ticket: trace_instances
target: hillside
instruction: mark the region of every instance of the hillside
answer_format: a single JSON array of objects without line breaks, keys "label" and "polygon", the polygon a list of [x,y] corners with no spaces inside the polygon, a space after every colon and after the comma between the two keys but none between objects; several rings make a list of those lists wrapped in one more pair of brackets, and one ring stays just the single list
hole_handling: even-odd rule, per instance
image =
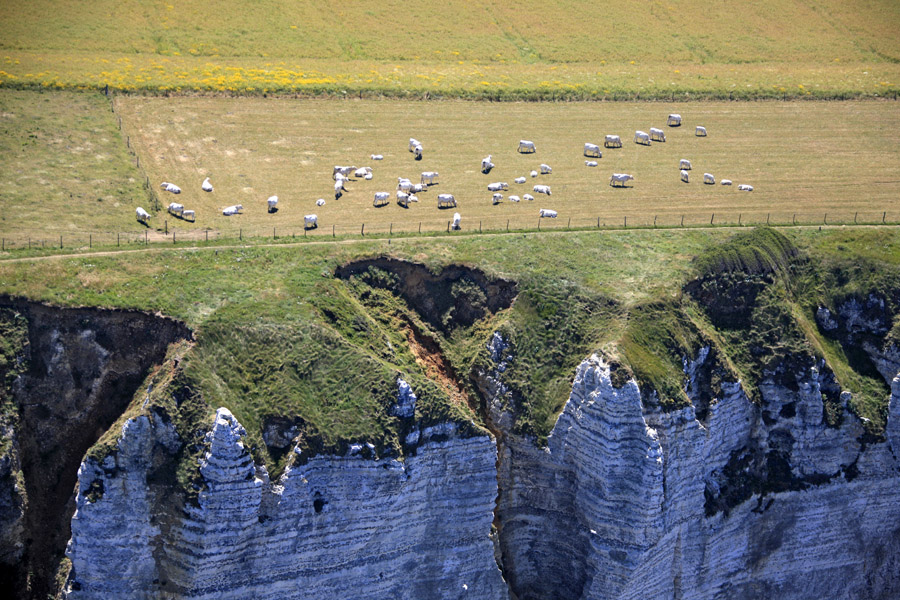
[{"label": "hillside", "polygon": [[210,4],[184,3],[96,2],[87,7],[77,1],[42,2],[8,3],[0,9],[4,36],[0,42],[2,86],[99,87],[145,90],[200,90],[238,93],[282,92],[441,95],[508,98],[585,98],[701,96],[716,97],[847,97],[897,95],[900,48],[895,32],[900,16],[896,3],[885,0],[874,2],[723,2],[712,6],[699,0],[652,3],[613,2],[594,5],[572,2],[469,3],[461,1],[408,3],[361,1],[325,9],[318,3],[272,0],[254,4],[252,10],[233,0],[223,0]]}]

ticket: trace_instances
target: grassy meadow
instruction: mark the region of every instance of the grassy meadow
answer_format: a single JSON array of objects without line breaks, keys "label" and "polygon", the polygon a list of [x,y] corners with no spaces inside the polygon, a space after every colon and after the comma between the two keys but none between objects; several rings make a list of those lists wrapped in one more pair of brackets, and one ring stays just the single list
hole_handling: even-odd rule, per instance
[{"label": "grassy meadow", "polygon": [[440,95],[483,98],[669,98],[675,95],[724,98],[896,96],[900,85],[900,43],[896,34],[900,13],[897,3],[885,0],[861,3],[827,0],[811,4],[798,0],[749,3],[732,0],[711,5],[701,0],[674,0],[664,3],[615,2],[589,5],[573,2],[528,0],[516,3],[451,1],[408,3],[368,0],[327,6],[309,1],[266,0],[249,7],[235,0],[178,3],[99,0],[87,6],[74,0],[39,0],[27,3],[7,3],[0,7],[0,85],[18,87],[87,88],[158,91],[198,90],[234,94],[287,93],[331,94]]}]

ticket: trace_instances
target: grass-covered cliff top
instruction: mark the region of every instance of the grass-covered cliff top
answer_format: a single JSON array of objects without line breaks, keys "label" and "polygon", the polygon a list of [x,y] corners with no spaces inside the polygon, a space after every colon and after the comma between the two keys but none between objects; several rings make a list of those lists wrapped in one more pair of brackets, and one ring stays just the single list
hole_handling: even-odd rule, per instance
[{"label": "grass-covered cliff top", "polygon": [[[900,277],[900,238],[893,229],[712,230],[554,233],[381,240],[268,247],[165,249],[0,263],[0,292],[61,305],[93,305],[158,311],[183,320],[197,332],[193,347],[179,347],[179,367],[168,366],[153,375],[168,384],[155,386],[156,404],[176,413],[183,429],[206,424],[216,406],[227,406],[247,428],[257,456],[278,472],[286,456],[263,442],[263,430],[274,422],[297,427],[310,451],[341,448],[348,441],[370,441],[381,451],[403,452],[403,440],[412,423],[389,414],[398,375],[409,381],[419,398],[416,420],[420,426],[451,419],[472,433],[481,427],[477,395],[470,379],[473,369],[486,365],[485,343],[497,328],[509,337],[515,356],[506,381],[522,401],[518,407],[519,429],[540,439],[548,434],[568,395],[575,367],[590,351],[610,351],[665,405],[678,406],[688,401],[683,389],[682,358],[695,356],[700,345],[716,344],[723,379],[743,379],[750,393],[771,362],[799,354],[826,358],[841,387],[854,392],[853,410],[871,419],[873,430],[883,426],[887,388],[836,340],[819,331],[813,315],[819,304],[833,308],[845,298],[873,292],[893,298],[890,310],[896,311]],[[388,272],[339,280],[334,269],[357,259],[388,256],[423,264],[436,275],[447,265],[462,264],[518,284],[515,304],[468,325],[444,327],[453,314],[429,315],[409,305]],[[726,320],[689,285],[712,273],[723,286],[751,280],[755,297],[745,305],[750,324]],[[447,292],[470,303],[486,302],[478,290],[465,281]],[[759,357],[752,344],[766,344],[771,353]]]}]

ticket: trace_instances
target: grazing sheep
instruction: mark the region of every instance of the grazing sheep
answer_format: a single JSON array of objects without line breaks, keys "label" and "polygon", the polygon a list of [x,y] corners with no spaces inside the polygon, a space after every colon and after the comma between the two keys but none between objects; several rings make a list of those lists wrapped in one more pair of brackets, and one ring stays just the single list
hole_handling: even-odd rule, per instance
[{"label": "grazing sheep", "polygon": [[343,180],[339,180],[335,181],[334,186],[334,190],[335,200],[340,199],[346,189],[343,185]]},{"label": "grazing sheep", "polygon": [[136,216],[137,220],[143,224],[147,225],[147,221],[151,215],[141,207],[136,207]]},{"label": "grazing sheep", "polygon": [[305,215],[304,220],[304,229],[312,229],[317,228],[317,214],[311,214],[309,215]]},{"label": "grazing sheep", "polygon": [[456,212],[458,213],[454,213],[453,220],[451,225],[451,229],[454,230],[460,230],[460,225],[461,217],[460,213]]},{"label": "grazing sheep", "polygon": [[692,168],[691,163],[689,160],[685,159],[680,159],[680,167],[678,168],[685,170],[691,170]]},{"label": "grazing sheep", "polygon": [[385,205],[389,202],[390,194],[387,192],[375,192],[374,197],[373,206],[377,207]]},{"label": "grazing sheep", "polygon": [[208,177],[206,178],[205,178],[201,185],[201,189],[204,191],[208,192],[212,192],[213,191],[213,187],[210,181],[209,177]]},{"label": "grazing sheep", "polygon": [[680,180],[686,183],[689,183],[689,172],[686,170],[681,169],[680,174]]},{"label": "grazing sheep", "polygon": [[551,195],[551,191],[550,186],[546,185],[536,185],[532,188],[535,193],[542,194]]},{"label": "grazing sheep", "polygon": [[421,146],[421,142],[420,142],[414,138],[410,138],[409,141],[409,152],[414,152],[415,147],[417,146]]},{"label": "grazing sheep", "polygon": [[278,211],[277,205],[278,203],[278,197],[274,195],[267,199],[268,213],[274,213]]},{"label": "grazing sheep", "polygon": [[409,208],[409,201],[410,195],[407,193],[399,190],[396,192],[397,204],[405,208]]},{"label": "grazing sheep", "polygon": [[616,135],[606,135],[605,137],[604,146],[608,148],[622,148],[622,142],[620,136]]},{"label": "grazing sheep", "polygon": [[633,181],[635,179],[633,175],[621,173],[614,173],[610,179],[609,185],[613,187],[625,187],[625,183],[629,181]]},{"label": "grazing sheep", "polygon": [[699,137],[703,137],[707,136],[707,131],[705,127],[701,126],[697,126],[695,131],[695,135]]},{"label": "grazing sheep", "polygon": [[487,174],[496,166],[492,162],[492,155],[489,155],[481,160],[481,170],[483,174]]},{"label": "grazing sheep", "polygon": [[436,184],[439,176],[438,172],[427,171],[421,173],[421,184],[432,185]]},{"label": "grazing sheep", "polygon": [[540,208],[540,218],[557,218],[558,214],[556,210],[546,209]]},{"label": "grazing sheep", "polygon": [[169,213],[178,216],[180,216],[184,210],[184,205],[173,202],[168,205],[167,209]]},{"label": "grazing sheep", "polygon": [[651,140],[650,135],[642,131],[638,130],[635,132],[634,141],[635,143],[645,145],[650,145]]},{"label": "grazing sheep", "polygon": [[503,194],[499,193],[494,193],[492,197],[492,204],[495,205],[499,204],[499,203],[503,198]]},{"label": "grazing sheep", "polygon": [[413,148],[413,152],[415,156],[415,160],[419,161],[422,160],[423,156],[423,148],[421,145],[417,145]]},{"label": "grazing sheep", "polygon": [[397,189],[405,192],[409,192],[413,185],[411,180],[402,177],[398,177],[398,184]]},{"label": "grazing sheep", "polygon": [[599,145],[594,144],[590,143],[584,143],[584,151],[583,153],[585,157],[591,157],[600,158],[602,155]]},{"label": "grazing sheep", "polygon": [[351,173],[357,170],[357,166],[333,166],[333,179],[338,179],[338,175],[342,176],[345,179],[349,177]]},{"label": "grazing sheep", "polygon": [[532,153],[536,152],[536,148],[534,142],[526,140],[520,140],[518,148],[518,153]]},{"label": "grazing sheep", "polygon": [[704,173],[703,178],[703,183],[706,184],[715,184],[715,179],[713,175],[709,173]]},{"label": "grazing sheep", "polygon": [[438,208],[447,207],[456,207],[457,203],[454,196],[450,194],[439,194],[437,198]]},{"label": "grazing sheep", "polygon": [[671,127],[679,127],[682,123],[682,118],[680,114],[669,114],[667,120],[667,125]]},{"label": "grazing sheep", "polygon": [[184,210],[182,213],[181,217],[186,220],[188,220],[194,223],[196,219],[196,215],[194,210]]},{"label": "grazing sheep", "polygon": [[530,175],[532,178],[536,178],[538,176],[538,172],[536,170],[532,170],[530,173]]},{"label": "grazing sheep", "polygon": [[540,173],[543,174],[552,174],[552,169],[549,165],[545,164],[541,164],[540,167]]},{"label": "grazing sheep", "polygon": [[661,129],[650,127],[650,135],[651,141],[664,142],[666,141],[665,132]]}]

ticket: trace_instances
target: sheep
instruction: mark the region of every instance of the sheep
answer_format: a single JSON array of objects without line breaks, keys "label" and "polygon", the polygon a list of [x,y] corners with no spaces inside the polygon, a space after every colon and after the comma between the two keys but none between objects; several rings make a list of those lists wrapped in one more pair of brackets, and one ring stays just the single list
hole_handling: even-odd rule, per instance
[{"label": "sheep", "polygon": [[509,189],[508,183],[504,182],[497,182],[493,183],[489,183],[487,187],[488,191],[496,192],[497,191],[504,191]]},{"label": "sheep", "polygon": [[196,219],[196,215],[194,210],[184,210],[181,215],[183,219],[188,220],[194,223]]},{"label": "sheep", "polygon": [[487,174],[496,166],[492,162],[492,155],[489,155],[481,160],[481,170],[483,174]]},{"label": "sheep", "polygon": [[619,173],[614,173],[610,179],[609,185],[613,187],[625,187],[625,182],[634,180],[634,176],[629,174]]},{"label": "sheep", "polygon": [[451,225],[451,229],[454,230],[460,230],[460,225],[461,217],[460,213],[456,212],[458,213],[454,213],[453,220]]},{"label": "sheep", "polygon": [[638,130],[635,132],[634,141],[635,143],[645,145],[650,145],[651,140],[650,135],[642,131]]},{"label": "sheep", "polygon": [[739,184],[738,186],[738,190],[743,191],[748,191],[752,192],[753,191],[753,187],[752,185],[744,184]]},{"label": "sheep", "polygon": [[666,141],[665,132],[661,129],[650,127],[650,135],[651,141],[664,142]]},{"label": "sheep", "polygon": [[365,180],[372,180],[374,175],[373,174],[371,170],[369,170],[364,177]]},{"label": "sheep", "polygon": [[399,190],[396,192],[397,204],[405,208],[409,208],[409,201],[410,195],[407,193]]},{"label": "sheep", "polygon": [[398,184],[397,189],[405,192],[409,192],[412,187],[412,183],[408,178],[398,177]]},{"label": "sheep", "polygon": [[334,190],[335,200],[340,199],[346,189],[343,185],[343,180],[337,180],[334,184]]},{"label": "sheep", "polygon": [[550,186],[546,185],[536,185],[532,188],[535,193],[542,194],[551,195],[551,191]]},{"label": "sheep", "polygon": [[517,195],[511,195],[509,196],[508,197],[509,201],[517,203],[520,202],[520,197]]},{"label": "sheep", "polygon": [[686,183],[689,183],[689,172],[686,170],[681,170],[680,173],[680,180]]},{"label": "sheep", "polygon": [[420,142],[414,138],[410,138],[409,141],[409,152],[414,152],[415,147],[417,146],[421,146],[421,142]]},{"label": "sheep", "polygon": [[366,178],[373,170],[369,167],[362,167],[357,169],[353,172],[353,176],[357,178]]},{"label": "sheep", "polygon": [[536,170],[532,170],[530,173],[530,175],[532,178],[536,178],[538,176],[538,172]]},{"label": "sheep", "polygon": [[181,188],[173,183],[166,182],[162,182],[161,188],[166,191],[175,194],[181,194]]},{"label": "sheep", "polygon": [[540,167],[540,173],[543,174],[552,174],[552,169],[549,165],[545,164],[541,164]]},{"label": "sheep", "polygon": [[333,179],[338,179],[338,174],[346,178],[353,172],[357,170],[357,166],[333,166]]},{"label": "sheep", "polygon": [[585,165],[589,167],[596,167],[598,166],[598,162],[596,161],[585,161]]},{"label": "sheep", "polygon": [[494,193],[492,197],[492,204],[495,205],[499,204],[499,203],[503,198],[503,194],[499,193]]},{"label": "sheep", "polygon": [[274,213],[278,211],[277,205],[278,203],[278,197],[274,195],[267,199],[268,213]]},{"label": "sheep", "polygon": [[184,205],[172,202],[168,205],[167,209],[169,213],[180,217],[184,209]]},{"label": "sheep", "polygon": [[201,185],[201,189],[204,191],[208,192],[212,192],[213,191],[213,187],[210,181],[209,177],[208,177],[206,178],[205,178]]},{"label": "sheep", "polygon": [[526,201],[533,201],[535,197],[530,194],[524,194],[522,198]]},{"label": "sheep", "polygon": [[526,182],[526,178],[523,176],[522,176],[515,178],[514,181],[517,184],[523,184]]},{"label": "sheep", "polygon": [[705,127],[701,126],[697,126],[695,131],[695,135],[699,137],[703,137],[707,136],[707,131]]},{"label": "sheep", "polygon": [[595,144],[589,143],[585,143],[583,153],[585,157],[593,157],[600,158],[602,154],[599,146]]},{"label": "sheep", "polygon": [[319,206],[324,206],[326,202],[325,201],[325,200],[321,198],[316,201],[316,205]]},{"label": "sheep", "polygon": [[709,173],[704,173],[703,178],[703,183],[706,184],[715,184],[715,179],[713,175]]},{"label": "sheep", "polygon": [[146,225],[148,220],[151,216],[146,210],[141,207],[136,207],[136,215],[137,221],[142,223]]},{"label": "sheep", "polygon": [[732,180],[726,179],[722,179],[720,182],[721,185],[725,185],[730,186],[732,185]]},{"label": "sheep", "polygon": [[305,230],[317,228],[317,215],[315,214],[304,215],[304,228]]},{"label": "sheep", "polygon": [[420,193],[428,190],[428,186],[425,184],[420,183],[416,184],[413,184],[410,189],[410,193]]},{"label": "sheep", "polygon": [[384,159],[384,156],[381,154],[371,154],[370,156],[371,160],[374,160],[379,161]]},{"label": "sheep", "polygon": [[546,209],[541,208],[539,213],[540,218],[557,218],[558,214],[556,210]]},{"label": "sheep", "polygon": [[449,207],[456,207],[457,203],[454,196],[450,194],[439,194],[437,198],[438,208]]},{"label": "sheep", "polygon": [[243,210],[243,206],[239,204],[240,205],[234,205],[227,207],[223,210],[223,215],[228,216],[232,216],[240,213],[241,210]]},{"label": "sheep", "polygon": [[415,160],[419,161],[422,160],[423,156],[423,147],[420,145],[416,145],[413,149],[414,154],[415,156]]},{"label": "sheep", "polygon": [[685,170],[691,170],[692,166],[690,161],[686,159],[680,159],[680,164],[679,168]]},{"label": "sheep", "polygon": [[376,192],[374,195],[373,206],[377,207],[385,205],[389,202],[390,195],[389,192]]},{"label": "sheep", "polygon": [[427,171],[421,173],[421,183],[423,184],[432,185],[436,184],[439,176],[438,172]]},{"label": "sheep", "polygon": [[532,153],[536,152],[536,148],[534,142],[526,140],[520,140],[518,148],[518,153]]},{"label": "sheep", "polygon": [[417,202],[419,201],[418,197],[414,194],[410,193],[412,194],[409,194],[409,202]]},{"label": "sheep", "polygon": [[669,114],[667,120],[667,125],[671,127],[679,127],[682,123],[682,118],[680,114]]},{"label": "sheep", "polygon": [[605,137],[604,146],[607,148],[621,148],[622,144],[620,136],[616,135],[606,135]]}]

